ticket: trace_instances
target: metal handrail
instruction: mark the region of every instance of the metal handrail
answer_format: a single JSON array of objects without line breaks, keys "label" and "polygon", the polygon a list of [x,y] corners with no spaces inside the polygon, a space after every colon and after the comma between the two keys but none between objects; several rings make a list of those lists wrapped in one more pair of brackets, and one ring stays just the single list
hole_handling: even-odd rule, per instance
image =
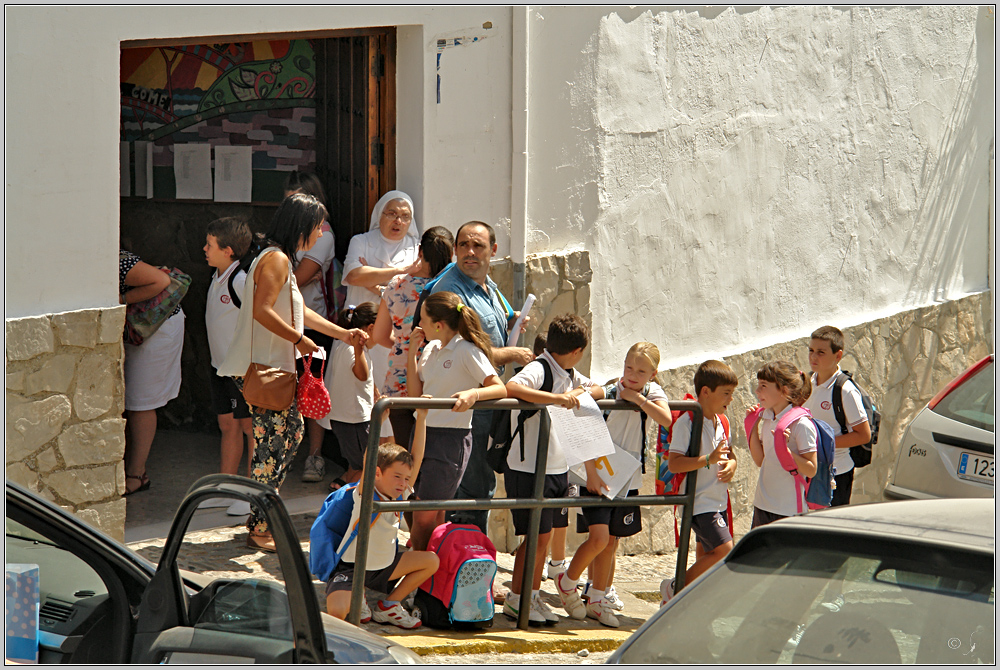
[{"label": "metal handrail", "polygon": [[[371,514],[383,511],[428,511],[453,510],[530,509],[517,626],[520,630],[527,630],[533,577],[542,509],[570,507],[601,507],[682,505],[682,514],[675,579],[676,590],[682,588],[685,581],[697,469],[687,473],[685,493],[674,495],[645,495],[609,500],[602,496],[591,498],[544,498],[543,491],[548,452],[550,417],[547,411],[537,412],[540,419],[532,498],[525,498],[394,501],[374,500],[374,481],[383,412],[391,408],[408,409],[451,409],[457,401],[453,398],[423,398],[385,397],[374,404],[360,488],[360,502],[359,519],[371,519]],[[347,620],[357,626],[360,622],[360,611],[364,588],[371,523],[359,523],[355,551],[355,575]],[[692,411],[692,426],[688,454],[700,456],[703,413],[699,403],[692,401],[671,401],[671,411]],[[529,403],[508,398],[499,400],[477,402],[472,409],[521,410],[543,410],[549,405]],[[602,410],[635,410],[637,405],[621,400],[601,400],[596,402]]]}]

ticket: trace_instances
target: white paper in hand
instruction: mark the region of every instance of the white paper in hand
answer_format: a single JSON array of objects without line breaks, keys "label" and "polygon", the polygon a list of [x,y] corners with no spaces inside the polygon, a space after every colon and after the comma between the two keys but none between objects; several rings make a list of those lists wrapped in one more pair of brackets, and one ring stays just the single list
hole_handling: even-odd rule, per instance
[{"label": "white paper in hand", "polygon": [[580,398],[580,408],[571,410],[556,406],[547,407],[551,420],[551,429],[550,440],[554,440],[562,450],[569,466],[614,453],[615,448],[603,417],[603,413],[598,407],[595,400],[585,392]]},{"label": "white paper in hand", "polygon": [[[608,491],[602,491],[603,495],[609,499],[626,496],[632,478],[640,466],[640,462],[629,453],[616,445],[615,450],[611,455],[599,457],[595,463],[598,475],[608,487]],[[586,487],[586,467],[582,463],[571,467],[574,482],[581,482],[581,487]]]},{"label": "white paper in hand", "polygon": [[509,334],[506,344],[507,347],[516,346],[525,320],[536,298],[534,294],[528,294],[528,295],[518,317],[515,322]]}]

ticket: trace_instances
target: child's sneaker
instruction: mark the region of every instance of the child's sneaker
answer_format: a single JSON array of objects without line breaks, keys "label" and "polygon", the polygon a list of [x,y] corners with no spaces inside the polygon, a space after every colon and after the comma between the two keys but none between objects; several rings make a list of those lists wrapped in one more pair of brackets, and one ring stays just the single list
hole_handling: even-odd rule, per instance
[{"label": "child's sneaker", "polygon": [[372,613],[369,607],[365,598],[362,598],[361,605],[361,615],[359,621],[361,623],[369,623],[372,618]]},{"label": "child's sneaker", "polygon": [[579,585],[575,583],[571,590],[565,590],[563,586],[563,578],[566,574],[563,572],[556,576],[554,580],[563,606],[567,613],[573,618],[578,620],[582,620],[586,618],[586,608],[578,592]]},{"label": "child's sneaker", "polygon": [[[502,611],[504,615],[516,621],[519,615],[519,609],[520,595],[508,592],[506,596]],[[532,604],[529,610],[528,622],[530,626],[542,626],[547,624],[547,620],[543,614]]]},{"label": "child's sneaker", "polygon": [[546,625],[553,625],[559,622],[560,619],[558,615],[551,610],[547,604],[541,598],[539,594],[536,594],[533,599],[532,607],[532,611],[537,611],[542,614],[546,621]]},{"label": "child's sneaker", "polygon": [[605,599],[594,600],[589,603],[586,608],[586,616],[590,618],[595,619],[601,624],[609,627],[616,628],[620,626],[620,622],[612,611],[610,604]]},{"label": "child's sneaker", "polygon": [[546,573],[548,579],[554,579],[559,574],[565,571],[567,567],[565,559],[558,561],[552,561],[550,560],[547,562]]},{"label": "child's sneaker", "polygon": [[674,596],[675,580],[671,578],[667,578],[662,581],[660,585],[661,599],[660,607],[665,606],[669,600]]},{"label": "child's sneaker", "polygon": [[605,591],[604,600],[613,610],[620,611],[624,609],[624,602],[618,597],[614,586],[612,585]]},{"label": "child's sneaker", "polygon": [[400,603],[397,603],[388,608],[384,608],[380,600],[371,616],[376,622],[386,624],[391,624],[404,629],[415,629],[421,625],[421,620],[413,616],[404,609]]},{"label": "child's sneaker", "polygon": [[321,454],[307,456],[304,466],[303,472],[301,476],[301,481],[306,482],[317,482],[322,481],[325,475],[325,461]]}]

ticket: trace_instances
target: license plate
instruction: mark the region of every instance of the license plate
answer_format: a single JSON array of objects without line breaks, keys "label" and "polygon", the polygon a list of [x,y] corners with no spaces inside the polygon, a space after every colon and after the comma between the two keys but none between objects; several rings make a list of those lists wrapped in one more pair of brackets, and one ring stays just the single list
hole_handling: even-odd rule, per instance
[{"label": "license plate", "polygon": [[957,473],[960,478],[975,481],[983,482],[994,485],[995,465],[994,457],[977,453],[963,452],[961,455]]}]

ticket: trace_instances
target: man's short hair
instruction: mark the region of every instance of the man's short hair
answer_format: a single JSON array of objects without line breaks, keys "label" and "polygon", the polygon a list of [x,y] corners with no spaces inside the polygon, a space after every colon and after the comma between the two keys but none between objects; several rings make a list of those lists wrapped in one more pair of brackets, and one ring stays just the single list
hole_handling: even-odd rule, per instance
[{"label": "man's short hair", "polygon": [[708,360],[699,365],[694,377],[695,396],[700,395],[701,389],[706,387],[713,392],[721,385],[728,385],[737,386],[739,381],[737,376],[729,365],[721,361],[715,360]]},{"label": "man's short hair", "polygon": [[224,217],[213,221],[208,225],[206,234],[215,237],[220,250],[229,247],[232,251],[234,261],[240,259],[248,252],[252,239],[252,233],[245,219],[238,217]]},{"label": "man's short hair", "polygon": [[814,331],[811,335],[811,339],[819,339],[829,343],[832,353],[841,352],[844,348],[844,336],[841,330],[833,326],[823,326]]},{"label": "man's short hair", "polygon": [[403,447],[394,443],[384,443],[379,445],[377,459],[377,467],[383,472],[394,464],[399,463],[412,467],[413,465],[413,456]]},{"label": "man's short hair", "polygon": [[479,221],[469,221],[461,225],[455,236],[456,246],[463,229],[468,226],[480,226],[485,227],[488,231],[489,239],[491,247],[496,244],[496,235],[494,229],[487,223]]},{"label": "man's short hair", "polygon": [[585,348],[589,342],[589,328],[580,316],[568,313],[556,316],[548,325],[546,348],[551,354],[560,355],[568,354],[578,349]]}]

